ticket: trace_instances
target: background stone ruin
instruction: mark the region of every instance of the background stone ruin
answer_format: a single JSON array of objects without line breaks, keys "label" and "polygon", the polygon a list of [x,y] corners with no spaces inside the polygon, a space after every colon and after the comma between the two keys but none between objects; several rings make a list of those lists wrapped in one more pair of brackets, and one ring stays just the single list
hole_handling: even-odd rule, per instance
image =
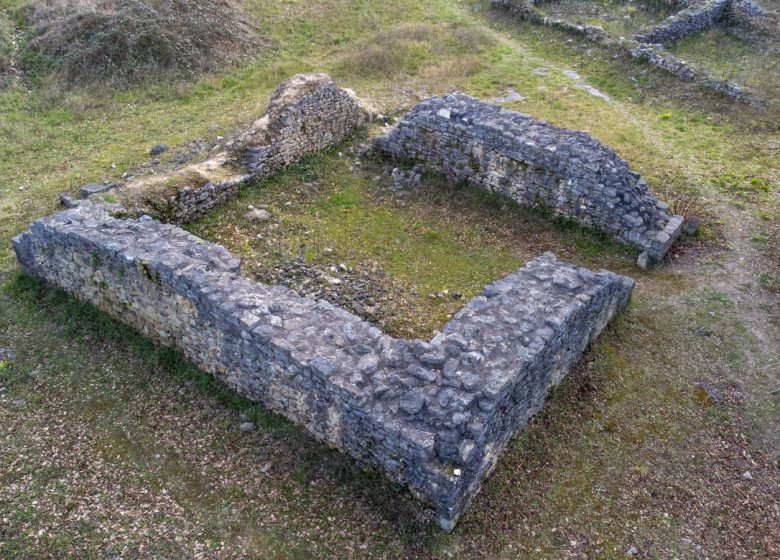
[{"label": "background stone ruin", "polygon": [[240,276],[239,262],[222,247],[204,241],[175,226],[158,222],[147,216],[136,219],[115,219],[107,205],[85,202],[77,208],[40,220],[12,242],[24,273],[54,285],[95,306],[161,344],[178,348],[185,356],[238,391],[306,428],[312,435],[364,462],[380,467],[392,480],[402,483],[434,509],[438,525],[450,531],[513,434],[540,409],[550,388],[560,382],[575,360],[630,298],[633,280],[605,271],[595,273],[559,261],[550,253],[537,258],[518,271],[486,287],[481,295],[470,301],[432,341],[394,339],[355,316],[327,302],[300,297],[289,289],[252,282]]},{"label": "background stone ruin", "polygon": [[680,234],[684,217],[669,215],[668,205],[656,199],[649,191],[645,182],[614,151],[583,132],[565,130],[462,94],[426,99],[404,117],[397,125],[376,139],[375,144],[379,150],[397,159],[421,164],[458,182],[465,182],[487,191],[504,195],[521,204],[551,208],[557,214],[602,231],[642,251],[638,263],[644,267],[659,262]]},{"label": "background stone ruin", "polygon": [[554,28],[581,36],[593,42],[609,47],[619,47],[635,58],[674,75],[735,98],[753,102],[757,101],[745,86],[730,81],[716,78],[707,68],[681,60],[664,47],[668,44],[703,31],[713,26],[728,23],[737,26],[763,29],[765,34],[777,31],[776,15],[764,12],[753,0],[704,0],[685,4],[685,8],[652,27],[641,31],[632,37],[615,37],[601,27],[594,25],[579,25],[565,20],[548,17],[537,6],[543,2],[532,0],[491,0],[493,6],[536,24]]}]

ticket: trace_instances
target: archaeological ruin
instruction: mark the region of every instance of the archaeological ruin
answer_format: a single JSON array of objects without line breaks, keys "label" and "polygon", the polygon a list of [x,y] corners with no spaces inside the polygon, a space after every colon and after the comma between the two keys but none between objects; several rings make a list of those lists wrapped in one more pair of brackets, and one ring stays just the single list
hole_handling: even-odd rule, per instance
[{"label": "archaeological ruin", "polygon": [[87,201],[54,217],[41,219],[13,242],[23,273],[60,287],[82,301],[88,302],[161,344],[179,349],[186,357],[234,389],[306,428],[313,436],[386,473],[432,507],[439,525],[450,531],[513,434],[540,409],[550,388],[560,382],[575,360],[630,298],[633,280],[604,271],[596,273],[558,261],[551,253],[537,258],[518,271],[486,287],[431,341],[393,339],[359,318],[329,303],[300,297],[287,288],[256,283],[241,277],[238,261],[219,245],[208,243],[171,224],[164,224],[151,218],[125,219],[112,217],[111,207]]},{"label": "archaeological ruin", "polygon": [[[294,77],[278,88],[264,117],[219,155],[160,177],[133,179],[111,192],[119,202],[102,201],[93,188],[64,212],[38,220],[12,242],[22,271],[100,309],[158,343],[173,348],[230,387],[305,428],[313,436],[406,486],[433,511],[437,524],[451,531],[512,437],[541,408],[550,389],[559,383],[587,347],[630,300],[634,281],[608,271],[593,272],[561,261],[548,252],[534,259],[519,270],[485,287],[431,341],[395,339],[362,319],[326,301],[303,297],[284,287],[255,282],[242,276],[239,261],[221,246],[196,237],[176,225],[213,208],[253,178],[266,176],[310,153],[335,144],[370,117],[370,111],[353,93],[339,88],[324,75]],[[397,160],[412,160],[457,181],[502,194],[521,203],[547,205],[562,215],[603,231],[642,250],[641,264],[658,263],[678,234],[682,220],[651,195],[642,179],[614,152],[586,134],[561,129],[462,95],[425,100],[375,141],[377,149]]]},{"label": "archaeological ruin", "polygon": [[697,2],[682,3],[681,9],[654,26],[641,30],[631,36],[614,36],[601,26],[589,24],[578,24],[559,18],[549,17],[541,8],[545,0],[492,0],[493,7],[535,24],[556,29],[582,37],[597,44],[622,50],[634,58],[683,79],[694,82],[701,86],[747,102],[757,101],[745,86],[730,80],[716,78],[708,68],[682,60],[667,49],[670,44],[718,25],[751,26],[764,26],[763,20],[771,16],[752,0],[704,0]]},{"label": "archaeological ruin", "polygon": [[583,132],[565,130],[462,94],[430,98],[418,105],[394,127],[377,138],[375,143],[378,150],[398,160],[419,163],[431,170],[441,172],[452,181],[468,183],[489,192],[504,195],[523,205],[551,208],[556,214],[602,231],[642,251],[637,262],[644,268],[660,262],[680,233],[685,218],[668,214],[669,206],[654,197],[643,180],[614,151]]}]

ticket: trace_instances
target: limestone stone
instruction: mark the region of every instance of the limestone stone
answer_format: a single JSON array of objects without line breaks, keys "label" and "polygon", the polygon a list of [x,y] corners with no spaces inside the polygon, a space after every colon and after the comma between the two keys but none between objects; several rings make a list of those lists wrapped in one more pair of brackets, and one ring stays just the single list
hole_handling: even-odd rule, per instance
[{"label": "limestone stone", "polygon": [[290,78],[278,86],[271,98],[264,114],[236,139],[229,148],[215,154],[205,161],[189,165],[167,174],[136,178],[123,185],[118,195],[130,213],[149,213],[174,223],[183,224],[195,219],[233,197],[241,186],[275,173],[306,156],[337,144],[373,117],[373,109],[349,90],[340,88],[325,74],[301,74]]}]

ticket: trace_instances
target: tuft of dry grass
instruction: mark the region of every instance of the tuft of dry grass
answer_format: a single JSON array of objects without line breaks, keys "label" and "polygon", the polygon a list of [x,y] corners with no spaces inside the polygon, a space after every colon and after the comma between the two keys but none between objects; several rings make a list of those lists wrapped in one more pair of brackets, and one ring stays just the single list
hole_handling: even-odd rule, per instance
[{"label": "tuft of dry grass", "polygon": [[25,59],[30,67],[40,69],[52,69],[69,85],[88,83],[107,83],[114,86],[126,86],[146,80],[165,76],[190,77],[200,72],[213,70],[255,51],[263,42],[257,27],[243,12],[240,6],[229,0],[40,0],[34,4],[30,21],[33,36],[25,48]]}]

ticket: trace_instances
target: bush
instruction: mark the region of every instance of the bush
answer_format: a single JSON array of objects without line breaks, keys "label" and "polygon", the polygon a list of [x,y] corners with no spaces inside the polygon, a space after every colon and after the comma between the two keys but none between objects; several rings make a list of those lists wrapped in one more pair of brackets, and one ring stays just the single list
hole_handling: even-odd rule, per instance
[{"label": "bush", "polygon": [[111,85],[127,85],[168,75],[189,77],[199,72],[211,70],[253,51],[261,44],[258,31],[238,6],[227,0],[41,0],[31,9],[30,22],[33,36],[25,48],[25,60],[32,69],[51,68],[69,84],[107,82]]}]

